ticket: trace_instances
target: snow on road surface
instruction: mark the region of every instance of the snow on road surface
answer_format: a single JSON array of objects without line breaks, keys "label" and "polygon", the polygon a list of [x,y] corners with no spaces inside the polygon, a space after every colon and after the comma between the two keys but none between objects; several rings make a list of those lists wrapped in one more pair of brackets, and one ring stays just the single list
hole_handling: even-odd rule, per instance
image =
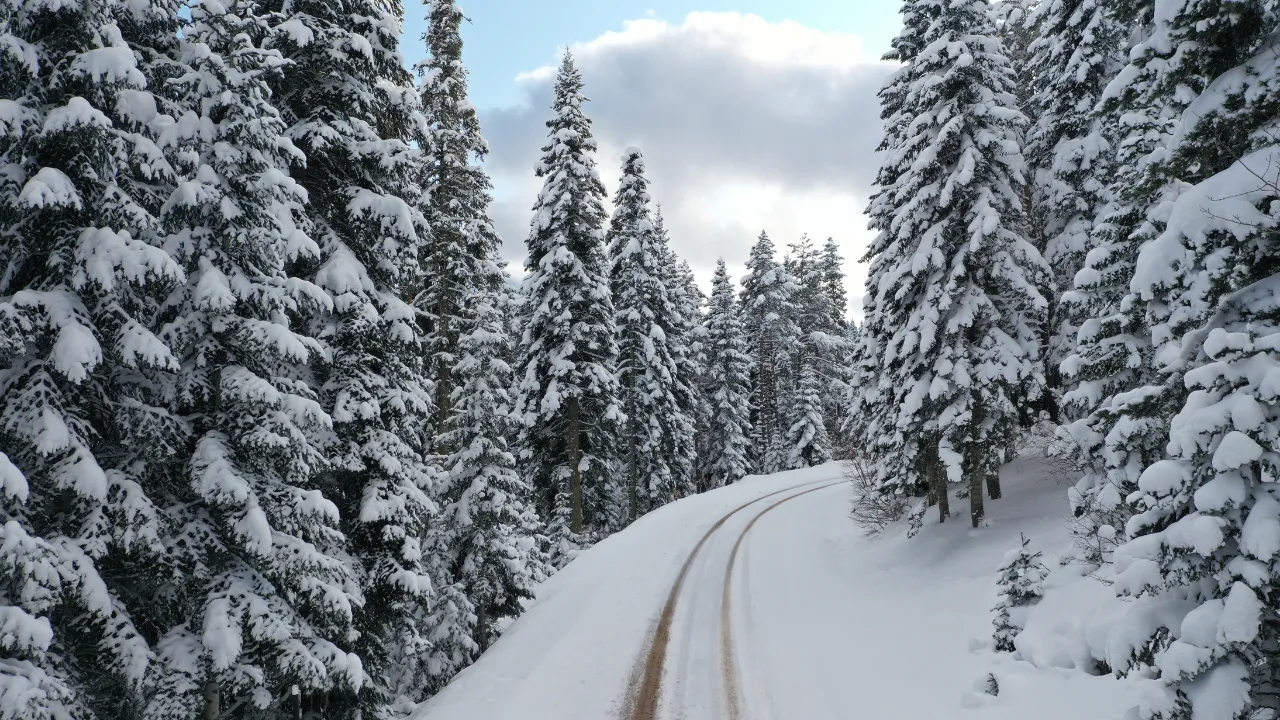
[{"label": "snow on road surface", "polygon": [[[930,524],[914,539],[895,527],[876,539],[864,537],[848,518],[850,491],[837,464],[747,479],[732,486],[669,504],[586,552],[541,586],[534,604],[480,660],[414,713],[415,720],[914,720],[940,718],[1075,720],[1117,717],[1138,702],[1133,684],[1081,671],[1089,665],[1083,639],[1089,620],[1074,609],[1111,593],[1109,589],[1066,568],[1056,568],[1048,584],[1061,586],[1038,607],[1019,641],[1020,657],[990,651],[991,607],[996,603],[995,568],[1025,532],[1053,567],[1054,553],[1067,548],[1065,490],[1024,461],[1004,469],[1005,499],[988,503],[989,525],[974,531],[963,516],[943,525]],[[985,693],[994,677],[999,695]]]}]

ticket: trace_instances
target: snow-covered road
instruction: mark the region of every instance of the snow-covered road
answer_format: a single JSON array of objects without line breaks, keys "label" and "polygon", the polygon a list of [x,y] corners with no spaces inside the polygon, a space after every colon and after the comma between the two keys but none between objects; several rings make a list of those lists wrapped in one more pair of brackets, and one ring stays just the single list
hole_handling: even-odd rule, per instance
[{"label": "snow-covered road", "polygon": [[[1006,476],[1006,499],[990,504],[991,526],[974,531],[961,518],[942,526],[930,525],[914,540],[892,531],[882,538],[864,538],[848,519],[850,493],[836,464],[747,480],[734,486],[677,502],[648,516],[584,554],[541,587],[534,605],[482,659],[416,712],[415,720],[887,720],[929,718],[1102,718],[1116,716],[1135,701],[1124,683],[1065,667],[1041,668],[989,650],[990,608],[995,602],[995,567],[1023,531],[1057,550],[1064,544],[1062,488],[1029,472]],[[1065,607],[1060,621],[1049,607],[1045,626],[1028,631],[1059,639],[1079,632],[1080,621]],[[1002,688],[996,698],[977,690],[991,673]],[[1080,582],[1081,593],[1096,590]]]}]

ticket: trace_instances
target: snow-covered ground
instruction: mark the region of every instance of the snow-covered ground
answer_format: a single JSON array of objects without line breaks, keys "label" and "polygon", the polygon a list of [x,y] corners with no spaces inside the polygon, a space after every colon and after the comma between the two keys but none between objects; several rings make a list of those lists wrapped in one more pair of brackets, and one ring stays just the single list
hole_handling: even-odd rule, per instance
[{"label": "snow-covered ground", "polygon": [[[1079,608],[1116,609],[1110,589],[1055,560],[1067,546],[1065,488],[1047,479],[1035,461],[1023,460],[1004,468],[1005,499],[988,503],[989,526],[972,530],[963,516],[941,526],[931,522],[914,539],[892,526],[881,537],[867,538],[848,519],[850,493],[837,464],[749,479],[733,486],[665,506],[587,552],[541,587],[536,601],[489,652],[416,713],[415,720],[592,720],[641,717],[770,720],[973,718],[1102,719],[1116,717],[1138,702],[1135,684],[1085,672],[1092,667],[1085,637],[1098,620]],[[991,611],[996,601],[996,567],[1024,532],[1052,569],[1045,601],[1033,609],[1015,655],[990,650]],[[656,714],[647,715],[634,697],[654,667],[653,633],[666,606],[671,607]],[[686,561],[690,563],[679,593],[669,597]],[[996,679],[999,695],[986,694],[989,674]]]}]

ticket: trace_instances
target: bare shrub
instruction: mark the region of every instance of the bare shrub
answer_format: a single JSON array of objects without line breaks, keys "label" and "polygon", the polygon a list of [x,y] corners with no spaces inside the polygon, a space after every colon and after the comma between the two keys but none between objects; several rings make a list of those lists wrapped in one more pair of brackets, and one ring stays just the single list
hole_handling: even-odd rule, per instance
[{"label": "bare shrub", "polygon": [[900,496],[882,492],[877,483],[874,469],[868,461],[859,457],[844,461],[845,475],[853,487],[854,496],[851,517],[855,524],[868,535],[873,535],[882,531],[885,527],[901,518],[908,509],[908,501]]}]

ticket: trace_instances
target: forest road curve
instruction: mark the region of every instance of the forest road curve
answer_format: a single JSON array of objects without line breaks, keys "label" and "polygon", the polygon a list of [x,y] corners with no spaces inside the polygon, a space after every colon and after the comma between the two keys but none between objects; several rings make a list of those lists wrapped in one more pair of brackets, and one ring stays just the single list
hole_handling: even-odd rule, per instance
[{"label": "forest road curve", "polygon": [[[761,516],[785,502],[809,493],[843,483],[844,481],[821,480],[772,492],[742,504],[726,513],[703,535],[687,557],[671,588],[660,614],[638,657],[627,686],[620,720],[658,720],[663,680],[673,621],[685,581],[702,548],[717,531],[736,514],[757,503],[787,492],[795,493],[770,505],[754,517],[738,537],[725,574],[725,602],[721,622],[721,645],[722,657],[732,660],[732,640],[728,636],[728,599],[730,579],[738,549],[749,530]],[[724,669],[726,693],[731,693],[727,702],[732,718],[739,717],[740,688],[736,676],[736,663],[727,662]],[[820,486],[793,492],[798,489],[815,484]]]}]

